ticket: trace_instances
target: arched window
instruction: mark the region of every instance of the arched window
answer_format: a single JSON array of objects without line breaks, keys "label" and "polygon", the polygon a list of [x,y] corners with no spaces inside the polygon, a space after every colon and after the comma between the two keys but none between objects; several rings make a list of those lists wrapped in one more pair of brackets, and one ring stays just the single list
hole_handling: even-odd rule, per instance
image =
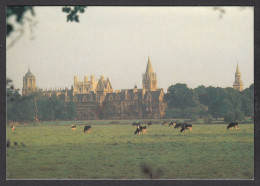
[{"label": "arched window", "polygon": [[85,95],[83,98],[83,102],[87,102],[87,97]]},{"label": "arched window", "polygon": [[120,101],[120,97],[119,93],[116,97],[116,100],[119,101]]},{"label": "arched window", "polygon": [[77,97],[75,96],[74,95],[73,101],[76,102],[77,101]]}]

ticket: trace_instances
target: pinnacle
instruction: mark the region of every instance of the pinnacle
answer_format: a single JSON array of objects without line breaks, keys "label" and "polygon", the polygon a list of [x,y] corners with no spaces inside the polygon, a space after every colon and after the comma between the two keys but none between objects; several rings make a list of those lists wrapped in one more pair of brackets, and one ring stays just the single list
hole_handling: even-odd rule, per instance
[{"label": "pinnacle", "polygon": [[147,64],[146,73],[151,74],[149,73],[153,73],[153,69],[151,63],[150,57],[148,55],[148,60]]}]

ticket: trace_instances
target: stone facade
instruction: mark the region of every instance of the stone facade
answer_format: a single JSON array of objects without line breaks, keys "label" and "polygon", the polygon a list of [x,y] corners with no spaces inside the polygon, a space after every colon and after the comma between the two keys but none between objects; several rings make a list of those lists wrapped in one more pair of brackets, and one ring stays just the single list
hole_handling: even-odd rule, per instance
[{"label": "stone facade", "polygon": [[241,79],[241,73],[240,73],[238,64],[237,63],[237,67],[235,75],[235,82],[233,83],[233,87],[234,89],[239,91],[243,91],[243,83]]},{"label": "stone facade", "polygon": [[143,88],[138,90],[136,86],[132,89],[120,90],[114,91],[109,78],[105,79],[104,76],[100,76],[100,79],[96,81],[93,75],[90,76],[90,81],[88,81],[88,77],[85,76],[83,81],[78,81],[78,77],[74,75],[74,84],[69,91],[66,87],[65,89],[45,90],[38,90],[45,96],[57,96],[64,100],[65,104],[71,101],[75,103],[77,114],[77,119],[80,120],[115,119],[147,119],[160,118],[164,117],[166,105],[164,101],[164,94],[163,89],[157,89],[157,77],[153,70],[149,56],[148,59],[146,70],[143,76]]},{"label": "stone facade", "polygon": [[164,93],[162,89],[159,89],[155,91],[147,91],[144,89],[129,89],[127,90],[123,90],[119,92],[115,93],[108,93],[103,104],[103,118],[106,119],[144,119],[161,118],[164,116],[164,112],[166,104],[163,102],[164,98]]},{"label": "stone facade", "polygon": [[87,76],[84,77],[84,81],[78,81],[78,77],[76,76],[74,76],[74,85],[73,92],[74,96],[76,94],[86,94],[92,92],[90,91],[95,91],[98,82],[96,81],[95,80],[93,75],[91,75],[90,78],[91,78],[89,82]]},{"label": "stone facade", "polygon": [[30,69],[28,69],[28,71],[24,77],[23,78],[23,84],[22,93],[23,97],[24,95],[28,95],[37,91],[36,84],[36,79],[34,75],[30,72]]}]

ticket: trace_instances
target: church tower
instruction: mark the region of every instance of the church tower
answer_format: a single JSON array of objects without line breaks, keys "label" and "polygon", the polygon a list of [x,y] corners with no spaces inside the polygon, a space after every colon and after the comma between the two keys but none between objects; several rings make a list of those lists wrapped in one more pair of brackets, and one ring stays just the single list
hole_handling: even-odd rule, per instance
[{"label": "church tower", "polygon": [[36,81],[35,77],[30,71],[30,69],[28,69],[28,72],[26,74],[23,78],[23,83],[22,94],[23,96],[26,95],[30,94],[34,92],[36,92]]},{"label": "church tower", "polygon": [[235,81],[233,85],[233,87],[235,90],[242,91],[243,89],[243,83],[241,79],[241,74],[239,70],[238,64],[237,63],[237,67],[235,75]]},{"label": "church tower", "polygon": [[143,74],[143,89],[145,89],[147,91],[156,91],[157,89],[157,77],[156,73],[154,73],[151,63],[149,55],[148,57],[148,61],[145,74]]}]

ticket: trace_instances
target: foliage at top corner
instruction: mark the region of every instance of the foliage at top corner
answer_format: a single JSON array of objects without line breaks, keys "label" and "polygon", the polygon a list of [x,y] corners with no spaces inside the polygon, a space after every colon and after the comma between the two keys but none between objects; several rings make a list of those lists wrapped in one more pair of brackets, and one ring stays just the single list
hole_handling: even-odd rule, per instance
[{"label": "foliage at top corner", "polygon": [[[15,16],[16,17],[15,21],[20,24],[23,24],[26,12],[31,12],[32,16],[35,16],[34,7],[35,6],[7,6],[6,13],[6,22],[7,22],[6,26],[7,32],[6,37],[8,37],[15,29],[13,24],[8,22],[8,20],[11,16]],[[79,16],[76,14],[80,13],[84,13],[85,11],[86,6],[66,6],[62,8],[62,11],[69,14],[67,16],[67,21],[72,21],[70,22],[76,21],[74,22],[79,22]]]},{"label": "foliage at top corner", "polygon": [[79,16],[77,15],[78,11],[80,13],[84,13],[85,11],[86,6],[72,6],[74,7],[68,6],[66,6],[62,8],[62,11],[66,13],[68,13],[67,18],[67,22],[71,21],[70,22],[76,21],[74,22],[79,22]]},{"label": "foliage at top corner", "polygon": [[[12,16],[16,16],[16,22],[20,24],[23,24],[24,17],[25,13],[29,11],[34,17],[35,15],[35,14],[33,6],[7,6],[6,13],[6,19],[10,18]],[[14,32],[14,26],[11,24],[7,22],[7,35],[8,37],[13,30]]]}]

